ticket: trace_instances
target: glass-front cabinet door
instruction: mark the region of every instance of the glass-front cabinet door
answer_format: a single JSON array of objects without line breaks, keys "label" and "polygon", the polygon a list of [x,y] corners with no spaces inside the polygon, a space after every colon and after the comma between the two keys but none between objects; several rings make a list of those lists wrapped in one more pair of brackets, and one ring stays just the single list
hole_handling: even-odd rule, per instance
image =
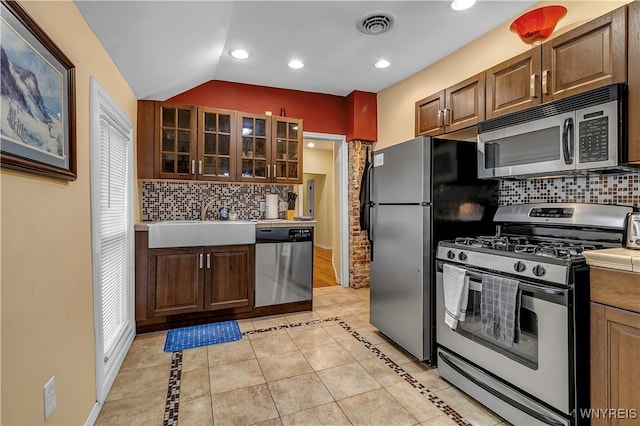
[{"label": "glass-front cabinet door", "polygon": [[196,128],[196,107],[169,103],[159,103],[156,110],[158,127],[156,165],[156,177],[172,179],[196,179],[196,137],[194,129]]},{"label": "glass-front cabinet door", "polygon": [[273,116],[272,121],[273,140],[272,147],[272,162],[273,166],[272,175],[274,182],[289,183],[302,183],[302,153],[303,149],[302,142],[302,120],[284,117],[279,117]]},{"label": "glass-front cabinet door", "polygon": [[238,175],[238,181],[266,182],[270,182],[272,174],[270,149],[271,135],[270,117],[265,115],[244,113],[239,113],[238,118],[238,153],[237,157]]},{"label": "glass-front cabinet door", "polygon": [[235,130],[235,120],[236,116],[234,111],[209,108],[198,107],[198,146],[197,173],[198,179],[205,180],[233,181],[235,177],[235,168],[236,144],[234,136]]}]

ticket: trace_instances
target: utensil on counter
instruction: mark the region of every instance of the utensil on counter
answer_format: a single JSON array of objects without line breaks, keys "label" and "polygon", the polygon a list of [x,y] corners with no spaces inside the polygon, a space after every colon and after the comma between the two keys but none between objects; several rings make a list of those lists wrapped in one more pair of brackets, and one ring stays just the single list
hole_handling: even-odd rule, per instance
[{"label": "utensil on counter", "polygon": [[287,192],[287,198],[288,210],[294,210],[295,208],[295,203],[297,198],[297,194],[292,192]]}]

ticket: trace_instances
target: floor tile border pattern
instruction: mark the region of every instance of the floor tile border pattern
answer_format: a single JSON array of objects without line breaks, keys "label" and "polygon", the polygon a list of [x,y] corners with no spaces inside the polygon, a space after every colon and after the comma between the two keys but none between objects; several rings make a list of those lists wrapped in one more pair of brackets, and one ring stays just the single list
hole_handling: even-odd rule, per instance
[{"label": "floor tile border pattern", "polygon": [[338,324],[360,342],[380,359],[389,367],[422,395],[456,423],[463,426],[471,425],[472,424],[463,417],[445,402],[409,374],[370,342],[363,337],[356,331],[343,321],[338,318],[333,318]]},{"label": "floor tile border pattern", "polygon": [[[458,425],[465,426],[472,425],[468,421],[445,402],[419,382],[365,338],[338,317],[315,320],[293,324],[282,325],[261,329],[244,331],[242,335],[249,335],[279,330],[296,328],[311,325],[315,325],[331,321],[335,322],[373,353],[397,374]],[[173,352],[170,377],[167,395],[167,399],[163,426],[178,426],[178,413],[180,389],[180,381],[182,366],[182,351]]]},{"label": "floor tile border pattern", "polygon": [[172,353],[171,367],[164,415],[163,426],[178,426],[178,415],[180,391],[182,365],[183,353],[181,350]]}]

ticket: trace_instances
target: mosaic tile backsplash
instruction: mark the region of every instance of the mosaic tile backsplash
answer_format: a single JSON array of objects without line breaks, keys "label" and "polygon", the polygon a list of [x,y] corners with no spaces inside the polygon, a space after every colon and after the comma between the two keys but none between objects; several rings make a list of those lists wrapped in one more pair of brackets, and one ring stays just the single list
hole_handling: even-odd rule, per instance
[{"label": "mosaic tile backsplash", "polygon": [[[200,208],[214,197],[218,197],[207,214],[207,219],[219,219],[219,208],[226,207],[236,211],[239,219],[262,219],[265,215],[260,210],[260,201],[265,201],[266,194],[278,194],[281,201],[286,201],[286,193],[294,189],[289,185],[268,185],[174,181],[142,181],[142,221],[177,220],[188,220],[200,217]],[[620,175],[517,180],[504,180],[500,182],[499,193],[499,205],[548,202],[570,202],[624,205],[640,207],[640,172]]]},{"label": "mosaic tile backsplash", "polygon": [[226,207],[236,212],[239,219],[248,220],[258,220],[264,218],[264,213],[260,211],[260,201],[264,202],[267,194],[278,194],[280,201],[287,201],[286,193],[293,191],[293,186],[287,185],[265,185],[229,183],[192,182],[184,181],[141,181],[141,191],[142,203],[141,213],[143,221],[182,220],[190,220],[200,218],[201,208],[211,200],[216,199],[208,211],[206,218],[210,220],[219,219],[219,208]]},{"label": "mosaic tile backsplash", "polygon": [[501,181],[499,189],[499,205],[507,205],[529,203],[552,202],[566,202],[612,204],[640,207],[640,172],[621,175],[600,176],[551,178],[546,179],[508,180]]}]

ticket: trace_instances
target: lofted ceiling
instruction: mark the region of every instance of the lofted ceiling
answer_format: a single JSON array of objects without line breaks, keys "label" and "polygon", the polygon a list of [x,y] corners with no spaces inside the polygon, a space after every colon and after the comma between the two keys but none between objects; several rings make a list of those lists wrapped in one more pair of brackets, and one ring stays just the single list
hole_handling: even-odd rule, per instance
[{"label": "lofted ceiling", "polygon": [[[345,96],[354,90],[378,92],[414,74],[502,23],[513,19],[537,2],[524,0],[479,1],[470,9],[456,13],[450,6],[450,1],[217,1],[121,1],[75,0],[76,5],[129,84],[138,99],[164,100],[211,80],[219,80]],[[356,29],[357,22],[369,15],[381,13],[391,16],[395,23],[388,32],[367,36]],[[249,51],[250,57],[241,61],[230,56],[228,52],[236,47]],[[306,63],[303,69],[291,69],[286,65],[294,57]],[[379,57],[391,61],[391,67],[378,69],[372,65]],[[508,32],[505,37],[516,37]]]}]

